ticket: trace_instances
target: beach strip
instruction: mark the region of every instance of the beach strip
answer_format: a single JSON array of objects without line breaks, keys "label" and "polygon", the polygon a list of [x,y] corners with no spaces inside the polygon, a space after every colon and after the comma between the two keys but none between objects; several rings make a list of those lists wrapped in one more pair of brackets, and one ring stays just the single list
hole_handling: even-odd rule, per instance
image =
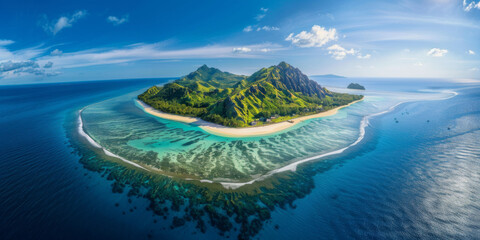
[{"label": "beach strip", "polygon": [[323,112],[291,119],[287,123],[287,121],[261,126],[255,127],[235,128],[227,127],[217,124],[205,121],[199,118],[193,117],[189,117],[166,113],[159,111],[139,100],[136,100],[142,108],[144,112],[162,118],[175,121],[194,124],[210,134],[226,137],[231,137],[235,138],[263,136],[276,133],[292,127],[301,122],[309,119],[325,117],[334,115],[341,109],[363,100],[363,98],[361,99],[339,107]]}]

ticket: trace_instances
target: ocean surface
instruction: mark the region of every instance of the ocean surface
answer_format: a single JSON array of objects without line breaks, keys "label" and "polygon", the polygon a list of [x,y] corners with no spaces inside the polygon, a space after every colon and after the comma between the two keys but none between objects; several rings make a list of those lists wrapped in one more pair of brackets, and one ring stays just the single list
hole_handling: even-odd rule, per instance
[{"label": "ocean surface", "polygon": [[[135,95],[150,86],[163,83],[170,79],[129,80],[8,86],[0,86],[0,239],[146,239],[150,237],[161,239],[222,239],[213,229],[208,229],[206,234],[193,234],[193,226],[187,225],[170,231],[171,219],[164,220],[147,211],[148,200],[135,197],[130,204],[126,194],[112,193],[110,181],[96,173],[84,169],[67,136],[76,129],[78,110],[84,109],[85,131],[100,144],[116,154],[134,159],[149,159],[148,151],[171,158],[173,163],[182,164],[203,178],[212,179],[224,170],[238,170],[238,174],[224,177],[248,179],[253,175],[261,175],[304,159],[311,158],[349,146],[365,132],[359,143],[341,153],[314,162],[321,170],[314,176],[315,188],[305,198],[294,201],[295,208],[277,209],[256,239],[295,239],[301,234],[304,239],[349,239],[353,238],[394,239],[480,239],[480,85],[454,82],[440,79],[325,79],[313,78],[328,88],[336,91],[349,92],[344,87],[350,82],[358,82],[367,88],[365,101],[340,111],[337,115],[305,122],[287,131],[265,137],[233,139],[210,135],[193,126],[160,119],[146,115],[133,101]],[[221,168],[203,167],[194,160],[210,151],[231,156],[218,159],[232,161]],[[178,161],[180,155],[189,156],[199,155],[189,161]],[[363,129],[360,123],[368,116],[368,124]],[[141,127],[131,128],[131,123]]]}]

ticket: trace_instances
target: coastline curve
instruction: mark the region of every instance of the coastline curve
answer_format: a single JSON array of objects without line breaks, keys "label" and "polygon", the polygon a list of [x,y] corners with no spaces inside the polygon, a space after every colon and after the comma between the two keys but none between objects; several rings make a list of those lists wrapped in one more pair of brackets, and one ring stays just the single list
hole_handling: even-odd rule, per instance
[{"label": "coastline curve", "polygon": [[[321,159],[325,157],[339,154],[356,145],[363,140],[366,132],[366,127],[369,126],[369,120],[373,117],[379,116],[390,112],[400,105],[409,102],[415,102],[419,100],[413,100],[409,101],[403,101],[396,104],[383,111],[364,116],[360,122],[358,138],[352,143],[345,147],[329,152],[305,158],[282,167],[269,171],[269,172],[247,182],[219,182],[206,179],[202,179],[196,180],[202,183],[218,183],[226,189],[236,189],[246,185],[252,184],[256,182],[261,181],[277,173],[288,171],[296,171],[298,165],[308,162]],[[150,170],[134,162],[128,160],[111,152],[99,144],[84,131],[83,122],[81,115],[82,112],[87,106],[78,111],[79,119],[78,133],[82,136],[94,147],[102,149],[106,155],[117,158],[126,163],[150,172]],[[456,96],[459,94],[454,91],[448,91],[453,95],[448,97],[439,99],[429,99],[432,100],[446,100]],[[195,179],[184,179],[193,181]],[[362,99],[357,101],[364,100]]]},{"label": "coastline curve", "polygon": [[169,120],[191,124],[193,124],[210,134],[224,137],[237,138],[268,136],[288,129],[302,122],[310,119],[319,118],[335,115],[340,109],[345,108],[351,105],[364,100],[365,96],[363,98],[342,106],[337,107],[324,112],[295,118],[290,120],[271,124],[264,126],[252,127],[236,128],[228,127],[203,120],[199,118],[183,116],[161,112],[141,101],[136,98],[136,105],[146,113],[153,116]]}]

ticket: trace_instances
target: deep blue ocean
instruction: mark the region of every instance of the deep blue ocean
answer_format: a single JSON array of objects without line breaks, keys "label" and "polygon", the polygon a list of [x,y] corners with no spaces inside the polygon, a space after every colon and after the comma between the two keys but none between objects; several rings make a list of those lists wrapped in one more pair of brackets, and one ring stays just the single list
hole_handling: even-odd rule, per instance
[{"label": "deep blue ocean", "polygon": [[[321,169],[315,176],[315,188],[305,198],[294,201],[295,208],[278,209],[272,214],[272,218],[256,238],[261,239],[391,239],[480,239],[480,85],[455,83],[432,79],[355,79],[368,89],[393,91],[452,90],[458,93],[456,97],[435,101],[418,101],[401,104],[391,112],[371,119],[363,142],[342,154],[317,163]],[[156,239],[222,239],[215,231],[209,229],[206,234],[193,235],[189,225],[171,231],[168,227],[172,221],[163,220],[146,210],[148,203],[147,199],[135,198],[129,204],[127,194],[112,193],[110,181],[96,173],[84,169],[67,136],[76,126],[72,123],[78,111],[85,106],[164,82],[169,79],[148,79],[6,86],[0,86],[0,239],[146,239],[150,236]],[[353,79],[316,79],[328,87],[342,87]]]}]

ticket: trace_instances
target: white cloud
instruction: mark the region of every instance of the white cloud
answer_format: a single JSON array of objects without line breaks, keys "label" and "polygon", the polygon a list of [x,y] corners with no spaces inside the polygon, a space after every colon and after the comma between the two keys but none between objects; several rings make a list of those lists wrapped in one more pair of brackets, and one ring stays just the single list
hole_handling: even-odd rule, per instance
[{"label": "white cloud", "polygon": [[254,18],[258,21],[259,21],[265,17],[267,15],[265,14],[259,14]]},{"label": "white cloud", "polygon": [[432,48],[427,54],[427,55],[435,57],[442,57],[449,52],[448,51],[447,49]]},{"label": "white cloud", "polygon": [[473,55],[475,55],[475,52],[472,50],[468,50],[468,54]]},{"label": "white cloud", "polygon": [[56,69],[81,67],[108,64],[115,64],[146,60],[168,60],[191,59],[231,58],[254,58],[261,57],[262,49],[269,49],[269,51],[278,51],[284,49],[279,45],[269,43],[248,45],[240,47],[234,46],[213,45],[195,48],[179,49],[173,50],[165,49],[165,43],[157,43],[149,44],[139,43],[118,48],[101,48],[91,49],[75,52],[64,53],[57,56],[48,55],[37,58],[39,63],[44,64],[49,61],[53,62]]},{"label": "white cloud", "polygon": [[253,30],[252,26],[248,26],[244,28],[243,31],[246,32],[251,32]]},{"label": "white cloud", "polygon": [[11,40],[1,39],[0,40],[0,46],[4,46],[9,45],[14,43],[15,42]]},{"label": "white cloud", "polygon": [[233,48],[233,52],[236,53],[247,53],[252,51],[252,49],[247,47],[241,47],[237,48]]},{"label": "white cloud", "polygon": [[362,56],[361,54],[358,54],[357,57],[359,59],[369,59],[372,57],[370,56],[372,55],[368,54]]},{"label": "white cloud", "polygon": [[[10,61],[2,62],[0,64],[0,78],[9,77],[16,77],[25,75],[48,76],[53,76],[59,73],[51,71],[46,71],[45,69],[41,69],[39,65],[36,61],[29,60],[25,61],[14,61],[8,60]],[[49,68],[54,64],[50,62],[45,65],[44,68]]]},{"label": "white cloud", "polygon": [[63,52],[61,50],[57,49],[53,50],[50,54],[50,55],[55,56],[61,55]]},{"label": "white cloud", "polygon": [[233,48],[233,53],[253,53],[257,52],[266,53],[272,51],[270,48],[263,48],[254,46],[252,47],[243,47]]},{"label": "white cloud", "polygon": [[9,61],[0,63],[0,72],[7,72],[17,70],[24,68],[37,68],[39,67],[37,63],[33,61],[29,60],[27,61]]},{"label": "white cloud", "polygon": [[278,31],[279,29],[278,27],[270,26],[265,26],[261,27],[258,27],[256,31],[263,31],[261,30],[266,31]]},{"label": "white cloud", "polygon": [[264,7],[260,8],[261,13],[257,14],[255,18],[258,22],[259,21],[265,17],[266,15],[267,10],[268,12],[268,8],[262,8]]},{"label": "white cloud", "polygon": [[472,9],[477,8],[475,9],[480,9],[480,1],[476,3],[475,1],[472,1],[468,3],[467,2],[466,0],[463,0],[463,7],[464,11],[468,11],[467,12],[471,10]]},{"label": "white cloud", "polygon": [[347,50],[339,45],[338,44],[334,44],[326,49],[330,51],[328,53],[332,55],[333,58],[337,60],[341,60],[345,58],[348,55],[355,55],[356,53],[357,52],[353,49]]},{"label": "white cloud", "polygon": [[14,43],[14,41],[10,40],[0,40],[0,61],[9,59],[13,57],[13,53],[11,52],[3,46],[6,46]]},{"label": "white cloud", "polygon": [[97,48],[74,52],[63,53],[57,49],[51,51],[49,47],[43,48],[35,47],[11,51],[5,47],[0,46],[0,78],[13,78],[30,75],[41,77],[54,76],[60,74],[59,70],[72,68],[111,64],[120,64],[138,61],[160,60],[201,59],[224,58],[257,58],[262,57],[264,53],[272,51],[278,51],[283,49],[281,45],[268,43],[247,45],[241,47],[233,46],[211,45],[197,48],[177,49],[166,49],[166,43],[156,43],[150,44],[139,43],[116,48]]},{"label": "white cloud", "polygon": [[338,39],[337,33],[335,28],[331,28],[327,30],[323,27],[314,24],[309,32],[303,31],[295,35],[292,33],[284,40],[291,41],[291,43],[299,47],[320,47],[324,45],[329,41]]},{"label": "white cloud", "polygon": [[115,16],[109,16],[107,17],[107,21],[112,23],[112,24],[116,26],[117,25],[119,25],[125,23],[129,21],[129,17],[130,16],[126,15],[123,17],[119,18]]},{"label": "white cloud", "polygon": [[21,49],[13,51],[11,51],[5,46],[1,46],[0,44],[0,62],[11,60],[18,61],[25,61],[37,57],[45,52],[48,48],[41,48],[41,45],[39,46]]},{"label": "white cloud", "polygon": [[423,65],[423,63],[419,62],[418,62],[413,65],[417,67],[422,67]]},{"label": "white cloud", "polygon": [[475,71],[473,72],[479,71],[479,68],[475,67],[473,68],[471,68],[470,71]]},{"label": "white cloud", "polygon": [[255,25],[253,26],[249,25],[242,30],[245,32],[250,32],[254,30],[254,26],[255,27],[257,28],[255,29],[257,32],[260,31],[276,31],[281,30],[277,27],[273,26],[266,26],[268,25],[262,26]]},{"label": "white cloud", "polygon": [[74,23],[85,16],[86,16],[86,11],[82,10],[75,12],[73,15],[69,16],[63,16],[61,17],[56,21],[50,23],[46,22],[43,26],[44,30],[48,32],[50,32],[54,35],[55,35],[60,31],[65,28],[71,27],[73,23]]}]

